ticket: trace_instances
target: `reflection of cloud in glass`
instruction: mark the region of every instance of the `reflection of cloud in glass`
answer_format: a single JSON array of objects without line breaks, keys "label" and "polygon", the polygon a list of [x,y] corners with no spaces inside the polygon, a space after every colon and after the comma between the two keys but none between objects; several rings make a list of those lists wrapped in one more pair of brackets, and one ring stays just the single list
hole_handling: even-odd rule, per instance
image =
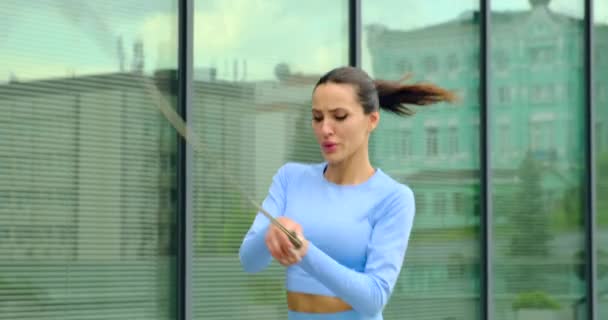
[{"label": "reflection of cloud in glass", "polygon": [[10,31],[11,22],[11,18],[10,11],[8,7],[2,6],[0,4],[0,17],[2,17],[2,19],[0,19],[0,50],[1,52],[4,42],[4,40],[7,38]]},{"label": "reflection of cloud in glass", "polygon": [[196,67],[218,67],[218,77],[232,75],[226,68],[231,68],[234,60],[241,61],[246,60],[248,80],[266,79],[274,78],[273,70],[278,63],[285,62],[296,72],[306,69],[307,72],[323,72],[343,61],[347,54],[346,42],[347,32],[346,2],[325,2],[317,0],[304,2],[274,1],[264,2],[264,6],[260,6],[256,1],[248,0],[236,1],[196,1],[194,41],[195,54],[194,63]]},{"label": "reflection of cloud in glass", "polygon": [[595,7],[594,8],[594,12],[595,16],[594,18],[596,23],[599,23],[608,24],[608,3],[605,1],[596,1]]},{"label": "reflection of cloud in glass", "polygon": [[[141,37],[142,24],[150,14],[151,9],[157,10],[159,5],[151,2],[140,3],[139,10],[127,9],[117,1],[112,6],[71,0],[37,3],[29,8],[12,1],[1,3],[0,9],[12,12],[10,22],[11,32],[7,33],[0,49],[0,60],[10,62],[0,65],[0,79],[14,73],[19,80],[59,77],[97,73],[115,72],[119,69],[118,38],[123,37],[126,65],[130,68],[133,57],[133,46]],[[147,47],[143,50],[147,60],[148,71],[156,67],[157,49]],[[176,12],[171,4],[163,11]],[[177,40],[177,36],[173,36],[173,46]],[[171,30],[171,25],[166,25],[165,29]],[[176,25],[175,18],[172,24]],[[145,45],[147,39],[143,39]]]},{"label": "reflection of cloud in glass", "polygon": [[[86,2],[67,0],[34,3],[27,7],[15,0],[5,0],[0,5],[0,59],[4,62],[0,67],[0,79],[5,80],[12,71],[22,78],[40,78],[65,75],[70,73],[83,74],[118,70],[117,38],[123,36],[128,67],[132,58],[132,44],[139,39],[143,40],[147,71],[174,66],[177,54],[170,49],[177,40],[177,16],[164,13],[170,11],[177,12],[173,4],[156,1],[128,1]],[[233,65],[234,60],[242,62],[247,59],[248,79],[271,78],[274,66],[280,61],[288,62],[294,71],[305,69],[319,73],[338,64],[346,53],[343,40],[346,36],[346,1],[326,2],[319,0],[304,2],[294,2],[278,0],[267,1],[262,5],[253,0],[235,0],[231,1],[195,1],[195,67],[217,67],[221,78],[223,68]],[[442,22],[458,17],[466,8],[477,7],[477,1],[436,0],[433,8],[412,1],[406,16],[399,10],[385,10],[386,7],[400,7],[399,0],[388,0],[384,6],[367,6],[365,14],[367,22],[381,23],[387,27],[404,30]],[[552,0],[549,7],[554,11],[582,17],[583,8],[578,1]],[[530,9],[529,0],[492,1],[492,10],[497,11]],[[608,23],[608,7],[596,4],[596,22]],[[344,29],[327,29],[327,20],[337,25],[344,24]],[[336,12],[343,12],[342,22],[336,21]],[[317,45],[309,47],[312,37]]]}]

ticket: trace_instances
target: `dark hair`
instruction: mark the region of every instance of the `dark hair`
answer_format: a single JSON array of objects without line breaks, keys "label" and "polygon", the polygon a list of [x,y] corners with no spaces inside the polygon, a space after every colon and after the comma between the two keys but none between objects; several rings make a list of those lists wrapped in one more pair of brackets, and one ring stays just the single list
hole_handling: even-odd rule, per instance
[{"label": "dark hair", "polygon": [[358,68],[347,66],[331,70],[320,78],[315,86],[315,90],[320,85],[325,83],[352,84],[355,88],[360,102],[366,114],[376,111],[380,108],[398,115],[406,116],[414,114],[414,111],[405,104],[418,105],[428,105],[444,101],[449,102],[455,102],[456,96],[451,92],[432,84],[423,83],[415,84],[404,84],[400,81],[374,80],[364,71]]}]

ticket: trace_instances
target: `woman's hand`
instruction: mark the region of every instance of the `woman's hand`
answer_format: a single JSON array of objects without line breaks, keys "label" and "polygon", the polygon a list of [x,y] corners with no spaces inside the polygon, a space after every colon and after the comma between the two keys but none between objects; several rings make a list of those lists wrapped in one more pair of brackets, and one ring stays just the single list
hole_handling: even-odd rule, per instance
[{"label": "woman's hand", "polygon": [[296,222],[286,217],[278,217],[277,220],[279,222],[287,229],[294,232],[302,242],[302,245],[300,249],[296,249],[289,239],[280,229],[273,224],[270,225],[265,238],[266,244],[272,256],[280,263],[284,266],[289,266],[298,263],[306,253],[308,246],[308,241],[303,236],[302,227]]}]

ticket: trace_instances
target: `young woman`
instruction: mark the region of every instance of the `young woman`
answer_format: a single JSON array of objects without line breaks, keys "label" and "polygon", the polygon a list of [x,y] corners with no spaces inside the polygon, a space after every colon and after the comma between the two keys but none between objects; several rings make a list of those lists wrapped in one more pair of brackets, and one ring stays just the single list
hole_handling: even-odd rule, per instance
[{"label": "young woman", "polygon": [[362,70],[351,67],[343,67],[332,70],[320,78],[313,91],[312,100],[312,127],[326,162],[318,164],[285,164],[276,173],[262,206],[288,229],[294,230],[303,243],[297,250],[287,236],[261,215],[257,216],[244,239],[239,252],[241,264],[246,272],[259,272],[269,265],[272,257],[287,267],[286,276],[288,315],[291,320],[304,319],[382,319],[382,311],[389,299],[401,269],[412,227],[415,210],[413,193],[409,187],[396,181],[370,163],[368,147],[370,135],[379,123],[381,108],[399,115],[412,115],[406,104],[426,105],[442,101],[452,101],[454,97],[451,93],[431,84],[404,85],[397,82],[373,80]]}]

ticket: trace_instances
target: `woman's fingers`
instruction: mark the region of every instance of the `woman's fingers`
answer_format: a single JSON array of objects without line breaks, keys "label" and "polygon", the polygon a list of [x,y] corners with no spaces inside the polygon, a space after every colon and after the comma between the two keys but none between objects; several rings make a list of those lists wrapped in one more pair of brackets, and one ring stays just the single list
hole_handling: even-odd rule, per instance
[{"label": "woman's fingers", "polygon": [[291,249],[289,254],[283,257],[282,259],[278,260],[280,264],[287,267],[288,266],[299,263],[301,259],[300,255],[299,254],[295,249]]},{"label": "woman's fingers", "polygon": [[274,232],[270,231],[267,235],[266,240],[266,244],[269,250],[269,251],[274,258],[278,260],[282,259],[283,254],[282,251],[280,243],[276,236]]},{"label": "woman's fingers", "polygon": [[275,259],[280,261],[286,259],[290,254],[291,243],[290,242],[286,235],[273,225],[267,234],[266,239],[266,244],[271,254]]},{"label": "woman's fingers", "polygon": [[[272,256],[281,264],[285,266],[289,266],[297,263],[302,259],[302,254],[295,248],[288,235],[287,235],[277,227],[273,225],[271,225],[266,235],[266,244]],[[285,217],[279,217],[278,219],[286,229],[291,230],[297,235],[300,240],[303,240],[302,233],[302,227],[294,221]]]}]

